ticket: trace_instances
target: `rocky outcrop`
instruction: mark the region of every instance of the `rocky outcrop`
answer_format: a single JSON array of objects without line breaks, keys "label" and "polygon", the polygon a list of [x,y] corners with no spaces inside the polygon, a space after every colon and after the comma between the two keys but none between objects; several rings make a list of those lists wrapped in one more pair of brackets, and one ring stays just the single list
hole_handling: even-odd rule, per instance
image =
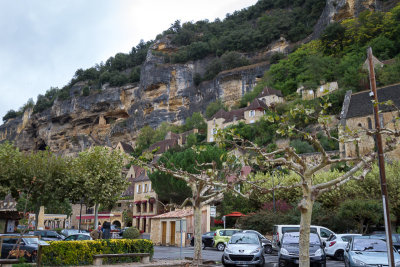
[{"label": "rocky outcrop", "polygon": [[314,27],[313,33],[305,40],[307,42],[319,38],[326,26],[330,23],[334,21],[342,21],[342,20],[357,16],[362,12],[366,10],[387,11],[394,7],[400,0],[327,0],[325,7],[317,23]]},{"label": "rocky outcrop", "polygon": [[164,57],[161,53],[171,53],[177,48],[170,44],[169,39],[166,38],[155,43],[148,53],[147,58],[141,70],[141,80],[139,85],[129,85],[121,87],[110,87],[106,86],[100,91],[88,96],[79,96],[82,88],[86,84],[77,84],[71,90],[71,100],[58,101],[49,109],[37,114],[32,114],[32,110],[26,111],[23,117],[12,119],[0,127],[0,142],[7,140],[13,141],[21,150],[36,150],[48,147],[56,153],[64,155],[72,155],[93,145],[100,145],[115,146],[120,141],[132,141],[141,127],[148,125],[154,128],[166,121],[172,123],[180,124],[195,111],[204,112],[208,104],[220,98],[229,106],[235,104],[243,94],[253,89],[258,80],[268,68],[268,63],[261,63],[227,71],[220,73],[213,81],[205,81],[196,86],[193,80],[195,73],[204,74],[206,66],[212,59],[210,58],[184,64],[164,64]]}]

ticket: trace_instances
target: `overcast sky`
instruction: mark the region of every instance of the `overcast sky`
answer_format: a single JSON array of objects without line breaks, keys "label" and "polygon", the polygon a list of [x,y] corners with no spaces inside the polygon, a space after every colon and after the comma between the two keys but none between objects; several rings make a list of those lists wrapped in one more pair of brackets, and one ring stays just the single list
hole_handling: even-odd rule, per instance
[{"label": "overcast sky", "polygon": [[32,97],[35,102],[38,94],[44,94],[46,90],[53,86],[61,88],[71,79],[78,68],[88,68],[109,58],[119,52],[127,53],[142,40],[147,41],[155,39],[156,35],[169,28],[175,20],[188,21],[196,21],[206,19],[212,22],[216,18],[224,19],[226,14],[254,5],[258,0],[121,0],[0,0],[0,121],[9,109],[17,110]]}]

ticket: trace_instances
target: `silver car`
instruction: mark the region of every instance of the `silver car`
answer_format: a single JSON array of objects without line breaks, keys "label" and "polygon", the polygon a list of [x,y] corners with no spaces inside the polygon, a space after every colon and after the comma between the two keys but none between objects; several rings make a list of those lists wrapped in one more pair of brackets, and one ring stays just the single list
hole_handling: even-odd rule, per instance
[{"label": "silver car", "polygon": [[222,258],[222,262],[224,266],[241,265],[250,265],[263,266],[265,261],[263,254],[264,249],[263,245],[264,245],[258,235],[254,233],[245,233],[241,232],[233,235],[230,240],[227,244],[224,251]]}]

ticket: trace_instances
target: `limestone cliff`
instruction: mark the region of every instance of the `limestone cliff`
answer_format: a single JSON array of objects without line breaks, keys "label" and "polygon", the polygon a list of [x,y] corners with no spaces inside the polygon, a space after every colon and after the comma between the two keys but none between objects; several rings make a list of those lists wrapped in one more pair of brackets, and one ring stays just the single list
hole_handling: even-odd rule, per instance
[{"label": "limestone cliff", "polygon": [[[259,79],[270,66],[265,60],[271,53],[278,52],[288,53],[295,44],[290,44],[282,38],[273,43],[263,51],[245,56],[257,64],[221,72],[212,81],[205,81],[196,86],[193,78],[196,73],[203,75],[212,58],[207,58],[182,64],[175,64],[165,63],[163,54],[171,53],[177,50],[167,36],[155,42],[149,50],[145,61],[141,68],[140,83],[127,85],[122,87],[112,87],[105,85],[102,90],[88,96],[78,96],[86,84],[75,84],[71,90],[71,99],[63,101],[56,101],[51,108],[34,115],[31,110],[27,110],[23,116],[12,119],[0,126],[0,142],[7,140],[13,141],[21,150],[32,150],[43,149],[47,146],[56,153],[65,155],[74,154],[93,145],[102,145],[115,146],[119,141],[134,142],[137,131],[145,125],[149,125],[154,128],[164,121],[180,124],[194,112],[204,111],[208,104],[218,99],[222,99],[228,106],[232,106],[247,92],[252,90]],[[327,0],[325,8],[318,22],[314,28],[314,33],[302,42],[318,38],[326,25],[335,20],[340,20],[354,16],[367,9],[381,10],[385,11],[394,6],[399,0]]]},{"label": "limestone cliff", "polygon": [[0,141],[8,140],[13,141],[21,150],[32,150],[43,149],[47,146],[53,151],[59,154],[66,155],[74,154],[93,145],[100,145],[115,146],[119,141],[132,142],[140,128],[147,125],[155,128],[164,121],[180,124],[194,112],[199,111],[203,112],[208,104],[218,98],[222,99],[229,105],[233,105],[245,93],[252,90],[257,81],[270,66],[265,62],[220,73],[214,80],[204,82],[197,86],[194,84],[193,77],[195,73],[204,74],[206,66],[211,59],[205,59],[184,64],[165,64],[163,57],[156,53],[161,51],[166,52],[176,49],[169,42],[168,37],[155,43],[148,53],[147,58],[142,68],[140,84],[120,87],[112,87],[106,86],[100,91],[88,96],[75,96],[77,91],[81,90],[85,84],[73,86],[74,91],[72,99],[63,101],[56,101],[51,108],[37,114],[32,114],[32,110],[27,110],[22,117],[11,119],[0,127]]}]

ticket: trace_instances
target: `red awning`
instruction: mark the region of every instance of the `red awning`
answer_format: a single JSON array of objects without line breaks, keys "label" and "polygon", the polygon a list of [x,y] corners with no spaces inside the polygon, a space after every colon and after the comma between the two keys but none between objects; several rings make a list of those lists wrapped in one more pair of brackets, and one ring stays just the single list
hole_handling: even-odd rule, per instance
[{"label": "red awning", "polygon": [[146,201],[148,200],[142,200],[141,203],[143,203],[143,204],[148,202]]},{"label": "red awning", "polygon": [[140,199],[139,201],[134,201],[135,204],[140,204],[141,203]]},{"label": "red awning", "polygon": [[151,197],[149,200],[149,202],[150,204],[154,204],[156,202],[155,198]]},{"label": "red awning", "polygon": [[238,217],[247,216],[245,215],[240,212],[233,212],[227,215],[224,216],[228,217]]},{"label": "red awning", "polygon": [[[83,215],[82,214],[81,219],[93,219],[96,217],[93,215]],[[109,216],[100,215],[99,214],[98,219],[108,219],[111,217]],[[76,218],[77,219],[79,220],[79,217],[81,216],[77,215]]]}]

